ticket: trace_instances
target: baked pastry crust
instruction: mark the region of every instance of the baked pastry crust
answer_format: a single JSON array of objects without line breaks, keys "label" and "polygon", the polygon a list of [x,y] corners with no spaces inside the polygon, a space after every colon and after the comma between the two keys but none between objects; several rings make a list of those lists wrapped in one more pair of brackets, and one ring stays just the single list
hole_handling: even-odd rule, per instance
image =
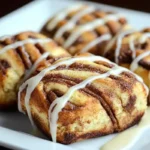
[{"label": "baked pastry crust", "polygon": [[[121,42],[120,44],[116,43],[119,41],[116,41],[120,38],[120,34],[117,39],[114,43],[111,48],[106,51],[103,55],[105,57],[115,62],[124,67],[128,68],[133,71],[137,74],[142,77],[147,86],[150,88],[150,29],[148,28],[141,31],[139,31],[131,30],[131,33],[127,34],[121,38]],[[142,55],[145,57],[143,57],[137,61],[137,63],[134,62],[136,59],[141,57]],[[119,49],[119,53],[118,57],[115,58],[116,53]],[[118,50],[118,46],[120,47]],[[116,61],[117,59],[117,63]],[[135,67],[136,65],[136,69]],[[133,56],[134,55],[136,56]]]},{"label": "baked pastry crust", "polygon": [[[57,142],[65,144],[69,144],[78,141],[90,138],[98,137],[104,135],[110,134],[114,132],[119,132],[135,124],[140,120],[144,113],[147,107],[147,94],[146,90],[141,82],[139,82],[134,74],[126,70],[122,72],[118,75],[111,75],[105,78],[94,80],[92,83],[87,85],[83,88],[76,90],[71,96],[63,109],[58,113],[57,128]],[[68,92],[70,88],[80,83],[90,77],[108,72],[113,69],[114,65],[110,62],[104,61],[100,57],[98,61],[93,61],[89,56],[89,54],[84,54],[74,57],[80,59],[67,66],[63,63],[66,59],[57,61],[53,65],[61,62],[62,65],[58,66],[54,70],[48,71],[44,77],[39,83],[32,93],[28,103],[28,108],[25,103],[26,88],[21,93],[21,97],[20,101],[22,111],[27,113],[35,124],[44,134],[51,138],[50,129],[50,125],[49,118],[53,116],[48,116],[49,109],[52,104],[60,97]],[[79,57],[88,57],[86,61]],[[31,112],[28,114],[27,109]],[[55,107],[51,109],[54,111]]]},{"label": "baked pastry crust", "polygon": [[[105,12],[102,10],[95,8],[93,7],[95,6],[90,6],[82,4],[82,5],[79,4],[69,8],[67,8],[56,15],[48,21],[41,31],[43,33],[52,38],[63,47],[66,49],[73,55],[77,53],[84,52],[90,52],[94,54],[101,54],[101,51],[103,51],[103,47],[106,45],[108,40],[119,32],[124,29],[127,23],[126,19],[123,15],[111,12]],[[102,35],[107,35],[106,37],[102,37]],[[89,43],[91,43],[91,47],[90,48]],[[95,41],[94,43],[92,42]]]},{"label": "baked pastry crust", "polygon": [[[41,34],[33,32],[25,32],[12,36],[2,37],[0,40],[0,109],[7,109],[14,108],[18,105],[16,105],[17,101],[16,94],[18,90],[18,86],[23,78],[27,70],[29,70],[39,57],[45,52],[50,52],[50,56],[48,57],[48,61],[44,60],[39,65],[43,66],[48,65],[52,62],[61,57],[69,56],[69,55],[66,51],[61,48],[54,42],[49,39],[45,36]],[[38,40],[37,39],[42,40],[34,44],[35,40]],[[43,43],[42,39],[48,40],[50,40],[44,43]],[[27,44],[19,43],[21,42],[25,42]],[[1,52],[6,50],[7,48],[7,52]],[[14,44],[19,44],[21,45],[16,45]]]}]

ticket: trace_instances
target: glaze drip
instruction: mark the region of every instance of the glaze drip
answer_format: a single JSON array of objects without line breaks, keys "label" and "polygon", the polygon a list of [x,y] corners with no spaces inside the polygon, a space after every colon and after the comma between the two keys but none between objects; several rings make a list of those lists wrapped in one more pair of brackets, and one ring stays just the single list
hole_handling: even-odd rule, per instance
[{"label": "glaze drip", "polygon": [[141,135],[143,131],[149,128],[150,128],[150,118],[149,120],[150,112],[150,108],[148,108],[145,113],[145,114],[142,119],[139,123],[139,124],[131,128],[126,130],[121,133],[120,133],[114,138],[103,146],[102,146],[101,150],[123,150],[131,148],[136,142],[138,139],[139,135]]}]

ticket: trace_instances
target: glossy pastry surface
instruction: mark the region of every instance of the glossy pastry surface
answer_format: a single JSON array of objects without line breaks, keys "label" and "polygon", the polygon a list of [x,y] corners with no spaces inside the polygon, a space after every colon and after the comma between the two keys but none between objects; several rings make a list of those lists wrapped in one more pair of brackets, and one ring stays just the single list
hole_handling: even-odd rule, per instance
[{"label": "glossy pastry surface", "polygon": [[147,107],[147,100],[148,90],[140,78],[125,68],[120,67],[101,57],[88,54],[82,54],[82,55],[70,58],[60,59],[49,67],[43,70],[33,77],[28,80],[19,88],[18,99],[18,106],[20,111],[27,114],[32,124],[35,125],[49,137],[58,142],[67,144],[86,139],[97,137],[115,132],[119,132],[137,123],[143,115]]},{"label": "glossy pastry surface", "polygon": [[67,52],[61,48],[57,46],[55,42],[41,34],[33,32],[25,32],[12,36],[5,36],[0,38],[0,108],[3,109],[7,109],[7,108],[16,106],[17,100],[16,94],[17,94],[19,84],[21,83],[23,79],[26,79],[35,71],[36,67],[41,66],[45,66],[50,65],[50,63],[61,57],[68,56],[70,55]]}]

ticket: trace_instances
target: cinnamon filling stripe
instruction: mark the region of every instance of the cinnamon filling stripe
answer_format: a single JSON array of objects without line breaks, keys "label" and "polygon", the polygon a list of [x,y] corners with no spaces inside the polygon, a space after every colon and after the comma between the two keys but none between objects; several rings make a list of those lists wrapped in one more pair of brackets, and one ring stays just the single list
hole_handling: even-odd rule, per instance
[{"label": "cinnamon filling stripe", "polygon": [[[69,87],[72,86],[73,86],[73,85],[72,81],[73,82],[77,84],[83,81],[84,80],[78,79],[80,78],[75,78],[68,76],[65,75],[60,73],[61,74],[57,73],[59,74],[55,73],[57,74],[49,74],[44,77],[43,80],[44,83],[51,82],[49,81],[60,83],[60,85],[62,81],[65,85],[65,82]],[[132,85],[134,84],[135,80],[133,80],[133,84],[128,83],[128,81],[124,81],[124,80],[118,77],[115,77],[111,75],[111,76],[108,77],[112,79],[114,79],[112,80],[116,82],[116,86],[117,84],[119,89],[120,86],[123,91],[128,91],[129,93],[128,89],[132,89]],[[92,90],[92,93],[88,93],[89,94],[97,98],[98,100],[99,98],[100,91],[92,86],[89,86],[88,84],[88,90],[89,88],[91,92]],[[97,91],[98,94],[97,95],[93,94]],[[119,99],[122,105],[122,102],[120,98]],[[107,105],[103,103],[104,107],[105,106]],[[120,96],[117,94],[116,92],[117,96]],[[131,78],[131,76],[128,77]],[[86,89],[86,94],[87,92],[87,91]],[[105,99],[104,96],[103,99]],[[113,112],[112,110],[111,112]],[[110,115],[110,112],[109,113]]]},{"label": "cinnamon filling stripe", "polygon": [[[105,98],[100,90],[96,88],[92,85],[88,85],[85,89],[84,91],[83,89],[80,91],[83,91],[88,94],[98,99],[103,107],[106,111],[107,113],[110,117],[112,121],[116,128],[118,127],[118,122],[116,118],[114,112],[113,114],[113,110],[109,105],[105,99]],[[65,75],[60,73],[56,73],[52,74],[49,74],[44,77],[43,80],[44,83],[51,82],[56,82],[62,84],[67,84],[69,87],[75,85],[73,84],[78,84],[84,80],[81,80],[81,79],[68,76]],[[130,93],[132,91],[128,91],[128,89],[133,89],[133,86],[135,82],[135,80],[132,75],[130,76],[129,77],[127,73],[124,74],[123,72],[124,76],[124,78],[127,78],[127,80],[123,80],[122,78],[113,76],[114,75],[109,76],[109,78],[110,78],[115,82],[119,89],[121,86],[121,91],[126,91]],[[116,94],[123,108],[124,106],[122,104],[123,104],[122,100],[118,94],[117,92]],[[130,79],[130,81],[132,80],[132,82],[129,82]],[[132,79],[130,78],[133,78],[133,81]]]},{"label": "cinnamon filling stripe", "polygon": [[[23,64],[24,64],[25,68],[27,69],[31,68],[31,67],[34,62],[32,62],[30,54],[26,51],[24,45],[27,44],[31,44],[35,45],[36,49],[36,50],[40,52],[40,54],[43,54],[45,50],[44,50],[40,44],[42,44],[47,43],[51,41],[52,40],[48,38],[46,39],[29,39],[31,38],[20,41],[14,41],[14,43],[8,44],[2,48],[1,47],[0,54],[0,55],[8,51],[9,50],[15,50],[15,48],[18,55],[19,55],[21,59]],[[40,46],[37,47],[36,44],[40,45]],[[11,35],[10,38],[12,38]],[[8,38],[7,36],[6,38]]]},{"label": "cinnamon filling stripe", "polygon": [[[89,72],[101,73],[99,74],[106,73],[108,70],[108,68],[103,66],[103,70],[101,66],[101,69],[100,66],[96,68],[96,67],[89,65],[91,64],[85,64],[75,63],[71,65],[66,68],[66,66],[64,65],[60,66],[57,68],[56,69],[56,73],[57,71],[61,70],[59,71],[63,70],[61,71],[65,70],[76,71],[86,71],[88,74],[88,72],[91,73]],[[115,78],[115,81],[116,79],[118,85],[121,86],[121,84],[127,85],[127,83],[128,79],[132,80],[135,84],[136,79],[134,75],[130,75],[130,73],[126,72],[122,72],[122,75],[124,75],[124,79],[119,78]],[[46,75],[43,79],[47,78],[51,78],[49,77],[52,76],[54,75],[49,75],[51,76],[48,75],[50,74]],[[110,78],[114,79],[114,76],[110,76]],[[63,76],[64,79],[65,75],[61,75],[59,76]],[[128,84],[131,84],[131,80]],[[57,76],[60,73],[58,72]],[[110,70],[112,67],[111,65],[111,67]],[[98,65],[100,65],[99,63]],[[109,65],[108,67],[110,67]]]},{"label": "cinnamon filling stripe", "polygon": [[[118,122],[116,116],[115,118],[115,114],[114,114],[112,109],[105,99],[106,98],[102,97],[102,91],[101,91],[93,86],[94,85],[88,85],[90,86],[86,86],[86,88],[80,89],[78,91],[82,92],[84,95],[85,93],[92,97],[96,98],[98,101],[99,99],[99,101],[103,108],[106,112],[111,120],[115,127],[116,129],[118,126]],[[62,85],[63,83],[63,85],[67,85],[69,88],[79,83],[81,83],[76,80],[76,79],[71,80],[69,76],[69,78],[65,77],[65,79],[59,78],[53,77],[55,78],[48,78],[45,80],[44,81],[45,85],[47,83],[45,82],[52,83],[58,83]],[[76,81],[78,82],[75,82]]]},{"label": "cinnamon filling stripe", "polygon": [[23,64],[24,64],[25,68],[28,69],[32,66],[32,60],[31,62],[30,57],[28,53],[24,50],[26,48],[22,47],[18,47],[17,49],[16,47],[16,51],[18,55],[19,55],[21,59]]}]

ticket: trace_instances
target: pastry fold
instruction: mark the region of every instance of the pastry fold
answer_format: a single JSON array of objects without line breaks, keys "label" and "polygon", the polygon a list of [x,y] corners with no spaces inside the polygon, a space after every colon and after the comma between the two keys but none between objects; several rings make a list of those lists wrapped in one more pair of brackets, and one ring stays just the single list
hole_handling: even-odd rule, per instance
[{"label": "pastry fold", "polygon": [[[22,112],[27,113],[31,121],[46,135],[51,138],[53,132],[50,128],[51,119],[56,117],[53,113],[58,105],[68,98],[66,103],[62,110],[58,112],[58,120],[56,120],[57,126],[56,136],[57,142],[65,144],[69,144],[78,141],[82,140],[101,136],[113,133],[122,131],[131,126],[139,122],[145,111],[147,107],[147,92],[145,87],[141,80],[134,74],[123,68],[116,65],[101,57],[87,54],[83,54],[72,58],[68,58],[62,59],[58,61],[53,64],[53,68],[46,73],[32,92],[27,94],[28,87],[21,92],[21,98],[19,102],[21,106]],[[77,87],[81,84],[86,86],[76,89],[69,97],[68,94],[75,86]],[[94,80],[87,82],[86,85],[84,81],[97,75],[101,76]],[[37,82],[35,76],[34,77],[29,79],[29,80]],[[65,60],[71,59],[71,64],[70,62],[66,65]],[[57,101],[58,101],[54,107],[51,106]],[[114,67],[118,67],[115,72]],[[117,72],[121,69],[123,70],[119,73]],[[107,74],[107,76],[102,76],[103,74]],[[25,96],[26,97],[30,98],[25,100]],[[74,59],[78,59],[75,62]],[[56,65],[59,63],[61,65]],[[52,107],[51,112],[50,107]]]},{"label": "pastry fold", "polygon": [[108,41],[113,37],[119,32],[127,27],[127,21],[125,17],[121,14],[118,14],[114,12],[104,11],[93,6],[91,6],[83,4],[79,4],[65,9],[58,13],[49,20],[46,24],[41,31],[43,33],[47,35],[52,38],[63,47],[68,50],[68,52],[72,54],[73,55],[77,53],[84,52],[89,52],[95,54],[101,54]]},{"label": "pastry fold", "polygon": [[54,42],[52,40],[41,34],[33,32],[22,32],[22,33],[12,36],[5,36],[0,38],[0,109],[14,108],[16,106],[17,102],[17,96],[16,96],[18,89],[18,87],[20,83],[26,74],[32,67],[35,62],[46,52],[49,53],[49,57],[48,57],[38,64],[37,63],[37,68],[40,64],[42,66],[46,66],[50,64],[52,62],[61,57],[69,56],[69,55],[66,51],[61,48]]},{"label": "pastry fold", "polygon": [[[120,34],[116,39],[116,40],[108,50],[107,48],[103,56],[117,63],[121,66],[123,66],[129,69],[137,74],[142,77],[147,86],[150,88],[150,29],[148,28],[141,31],[130,30]],[[121,35],[125,34],[124,35],[124,36]]]}]

